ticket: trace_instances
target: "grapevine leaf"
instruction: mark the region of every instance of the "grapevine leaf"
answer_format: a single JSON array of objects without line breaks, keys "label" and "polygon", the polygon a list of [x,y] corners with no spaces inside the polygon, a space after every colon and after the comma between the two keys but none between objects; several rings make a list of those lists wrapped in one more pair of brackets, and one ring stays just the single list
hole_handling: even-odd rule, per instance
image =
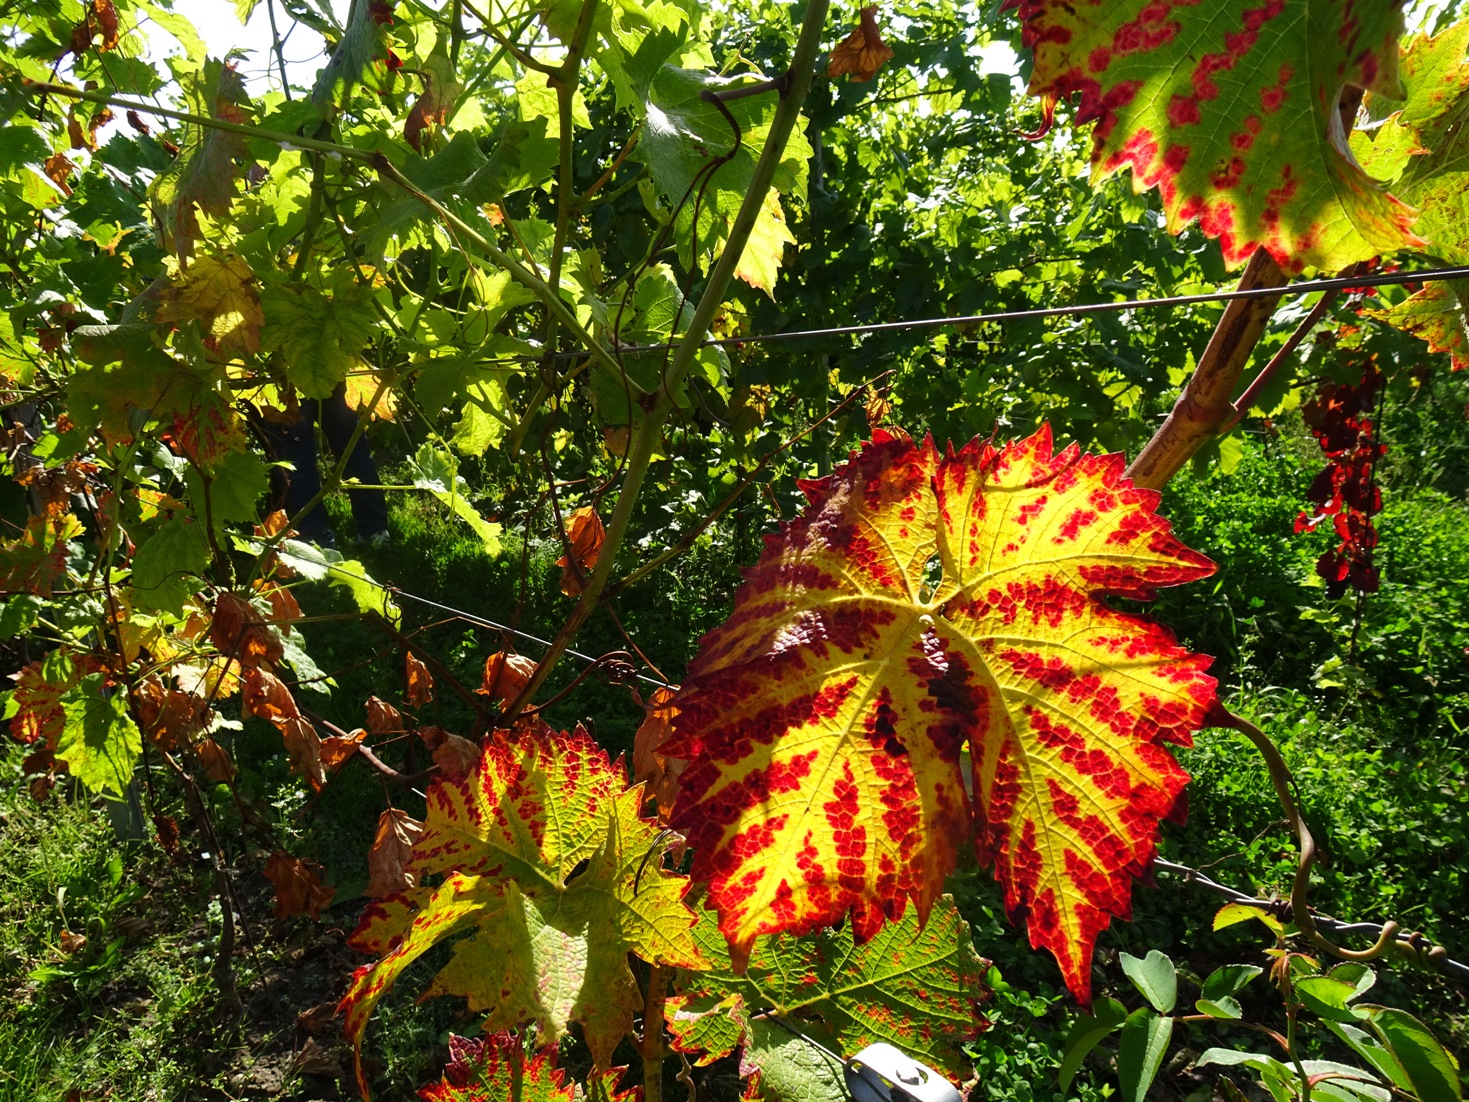
[{"label": "grapevine leaf", "polygon": [[1430,352],[1450,354],[1453,371],[1469,369],[1469,281],[1454,280],[1430,283],[1405,300],[1385,310],[1368,310],[1369,314],[1425,341]]},{"label": "grapevine leaf", "polygon": [[566,537],[570,547],[570,555],[564,554],[556,560],[556,565],[562,568],[561,592],[569,596],[578,596],[582,591],[582,583],[588,577],[598,561],[605,536],[605,529],[593,506],[585,506],[574,511],[567,519]]},{"label": "grapevine leaf", "polygon": [[141,608],[167,610],[181,615],[184,604],[194,587],[190,579],[201,573],[210,562],[210,551],[202,525],[187,517],[176,514],[139,545],[133,559],[132,583],[135,603]]},{"label": "grapevine leaf", "polygon": [[[805,484],[807,511],[772,538],[739,592],[731,619],[706,637],[677,699],[676,737],[662,752],[688,761],[672,822],[695,850],[694,878],[710,882],[709,898],[738,963],[761,933],[809,931],[850,914],[857,939],[870,939],[911,900],[925,919],[971,825],[978,857],[995,865],[1013,919],[1027,918],[1032,944],[1053,951],[1074,994],[1088,1000],[1090,948],[1110,917],[1130,914],[1130,881],[1150,866],[1160,818],[1178,813],[1186,778],[1165,745],[1188,745],[1215,698],[1206,658],[1184,652],[1166,629],[1104,604],[1105,594],[1147,600],[1155,588],[1208,576],[1213,564],[1180,544],[1154,510],[1159,496],[1123,479],[1123,457],[1081,455],[1074,446],[1053,457],[1049,427],[1000,451],[976,441],[957,453],[883,432],[830,477]],[[973,810],[960,770],[966,741],[972,758]],[[926,577],[935,556],[944,575],[933,591]]]},{"label": "grapevine leaf", "polygon": [[205,255],[195,258],[177,282],[166,291],[155,317],[158,322],[185,322],[197,319],[201,322],[207,348],[250,353],[259,351],[261,328],[265,321],[252,269],[246,261],[234,253],[217,255]]},{"label": "grapevine leaf", "polygon": [[556,1067],[556,1049],[545,1046],[527,1061],[522,1039],[507,1031],[497,1031],[479,1040],[451,1035],[449,1041],[450,1060],[439,1083],[420,1089],[417,1096],[425,1102],[499,1102],[503,1099],[512,1099],[516,1102],[572,1102],[575,1096],[562,1071]]},{"label": "grapevine leaf", "polygon": [[805,1040],[768,1021],[758,1021],[753,1024],[746,1058],[758,1073],[756,1097],[772,1100],[799,1100],[803,1102],[847,1102],[851,1096],[846,1088],[841,1066]]},{"label": "grapevine leaf", "polygon": [[267,353],[279,350],[285,354],[287,378],[308,398],[326,398],[360,362],[360,352],[379,321],[362,294],[352,289],[331,298],[312,288],[297,284],[268,284],[260,292],[267,325],[261,336],[261,350]]},{"label": "grapevine leaf", "polygon": [[854,83],[863,83],[871,80],[885,62],[894,56],[893,50],[883,42],[876,18],[877,6],[872,5],[861,8],[859,26],[832,51],[827,70],[829,78],[848,74]]},{"label": "grapevine leaf", "polygon": [[683,976],[677,1011],[670,1016],[669,1028],[684,1051],[701,1050],[713,1058],[729,1053],[743,1030],[749,1042],[747,1015],[777,1008],[800,1023],[799,1028],[824,1028],[848,1056],[876,1042],[887,1042],[961,1080],[970,1074],[970,1062],[958,1045],[982,1028],[975,1007],[990,997],[983,976],[988,966],[973,950],[967,924],[959,915],[950,896],[938,899],[925,926],[911,910],[860,945],[847,927],[799,939],[790,935],[765,936],[757,940],[745,972],[739,976],[716,924],[705,914],[695,933],[711,969]]},{"label": "grapevine leaf", "polygon": [[329,907],[336,889],[322,884],[319,877],[320,866],[306,860],[294,857],[282,850],[276,850],[269,856],[263,872],[277,890],[273,913],[276,918],[308,914],[314,919],[320,919],[321,911]]},{"label": "grapevine leaf", "polygon": [[[200,210],[217,217],[228,213],[234,198],[235,184],[249,155],[248,144],[242,136],[213,127],[191,126],[185,147],[172,166],[158,176],[149,190],[166,246],[183,255],[189,255],[199,231],[196,211]],[[187,106],[191,113],[238,125],[250,123],[250,104],[241,75],[233,65],[210,58],[184,85]]]},{"label": "grapevine leaf", "polygon": [[[694,969],[705,964],[692,932],[695,917],[682,900],[688,881],[660,868],[656,825],[640,817],[641,790],[624,788],[621,771],[583,731],[567,736],[533,730],[512,743],[505,731],[494,736],[474,771],[459,779],[438,778],[428,794],[426,820],[404,871],[418,877],[446,874],[438,888],[390,898],[368,912],[354,940],[360,945],[393,946],[377,963],[359,969],[343,1002],[347,1035],[358,1050],[371,1010],[405,967],[433,945],[466,930],[427,994],[464,994],[473,1010],[489,1010],[486,1029],[504,1029],[532,1021],[548,1043],[560,1039],[571,1021],[579,1021],[595,1062],[604,1070],[642,1003],[627,957]],[[359,1058],[359,1085],[366,1091]]]},{"label": "grapevine leaf", "polygon": [[[692,266],[695,251],[719,253],[728,236],[728,229],[746,193],[775,110],[768,97],[752,97],[731,103],[728,109],[742,129],[737,149],[735,133],[718,107],[701,98],[701,93],[729,87],[733,81],[711,74],[664,65],[644,90],[646,121],[635,155],[647,163],[654,188],[674,213],[680,249],[686,267]],[[771,198],[765,203],[759,236],[752,235],[740,262],[740,277],[769,292],[789,234],[782,219],[771,213]],[[811,147],[799,131],[792,135],[773,182],[773,191],[789,195],[804,192]],[[691,202],[694,188],[702,188],[700,202]],[[730,161],[716,165],[716,160],[732,152]],[[750,83],[750,77],[742,77],[737,83]]]},{"label": "grapevine leaf", "polygon": [[33,661],[9,677],[17,683],[10,696],[10,706],[5,714],[10,718],[10,734],[24,744],[42,740],[54,749],[67,721],[62,706],[62,697],[79,684],[83,677],[95,671],[95,661],[86,657],[71,659],[60,651],[42,661]]},{"label": "grapevine leaf", "polygon": [[[1469,21],[1462,21],[1436,36],[1417,35],[1404,45],[1400,63],[1407,96],[1405,104],[1373,130],[1353,136],[1353,150],[1369,172],[1394,179],[1393,192],[1421,211],[1414,230],[1427,239],[1426,250],[1450,264],[1469,264],[1469,128]],[[1469,283],[1433,283],[1390,309],[1369,311],[1372,315],[1424,340],[1432,352],[1450,352],[1455,371],[1469,366]],[[1369,110],[1379,106],[1369,100]]]},{"label": "grapevine leaf", "polygon": [[369,884],[364,894],[370,897],[380,897],[416,887],[416,877],[405,869],[414,842],[421,835],[422,825],[401,810],[390,808],[380,815],[376,834],[368,856]]},{"label": "grapevine leaf", "polygon": [[384,89],[392,79],[391,62],[393,55],[388,43],[386,27],[392,23],[391,5],[382,0],[373,0],[354,6],[352,20],[333,49],[327,64],[319,73],[311,98],[318,111],[330,119],[345,103],[359,82],[370,81],[375,88]]},{"label": "grapevine leaf", "polygon": [[120,797],[128,785],[142,748],[141,734],[127,713],[125,694],[120,689],[108,688],[104,674],[94,673],[86,676],[60,699],[65,720],[55,750],[58,760],[64,761],[72,775],[90,790]]},{"label": "grapevine leaf", "polygon": [[1035,51],[1029,92],[1044,99],[1048,116],[1056,102],[1078,93],[1077,125],[1095,121],[1091,179],[1095,183],[1129,166],[1137,189],[1159,187],[1169,230],[1176,233],[1197,218],[1205,234],[1218,238],[1227,262],[1238,265],[1263,246],[1287,272],[1311,266],[1334,270],[1387,251],[1422,244],[1409,228],[1412,213],[1351,157],[1337,105],[1346,86],[1400,99],[1396,46],[1403,18],[1397,5],[1356,0],[1222,0],[1205,13],[1192,2],[1012,0],[1019,8],[1024,43]]},{"label": "grapevine leaf", "polygon": [[80,521],[71,513],[48,513],[28,516],[24,533],[14,539],[0,542],[0,590],[9,593],[27,593],[50,595],[55,584],[65,578],[69,553],[68,542],[83,534],[84,529]]},{"label": "grapevine leaf", "polygon": [[414,486],[429,492],[469,526],[481,542],[487,555],[497,557],[501,550],[502,525],[485,519],[469,500],[470,488],[466,480],[459,474],[458,465],[451,455],[426,442],[410,462]]}]

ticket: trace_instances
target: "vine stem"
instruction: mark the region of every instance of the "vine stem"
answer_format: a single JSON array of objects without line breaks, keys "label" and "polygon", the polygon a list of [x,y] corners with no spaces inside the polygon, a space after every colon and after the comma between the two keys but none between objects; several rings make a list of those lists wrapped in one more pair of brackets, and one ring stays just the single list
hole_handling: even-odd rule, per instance
[{"label": "vine stem", "polygon": [[662,1102],[662,1065],[669,1052],[663,1040],[666,1000],[673,969],[667,965],[651,964],[645,1002],[640,1050],[643,1066],[643,1082],[644,1102]]},{"label": "vine stem", "polygon": [[699,354],[699,338],[709,331],[765,200],[813,79],[830,0],[808,0],[804,19],[764,149],[753,170],[749,188],[730,227],[725,247],[710,273],[686,333],[690,336],[677,350],[665,374],[663,386],[652,396],[630,445],[622,484],[597,562],[577,604],[507,714],[507,722],[513,719],[547,680],[579,629],[600,601],[631,520],[633,511],[664,423],[673,407],[669,394],[674,393]]},{"label": "vine stem", "polygon": [[[1159,490],[1209,440],[1219,433],[1234,412],[1231,400],[1237,382],[1279,302],[1280,296],[1230,300],[1195,370],[1166,419],[1125,472],[1135,485]],[[1265,249],[1258,249],[1239,280],[1238,290],[1285,285],[1286,275]]]},{"label": "vine stem", "polygon": [[1383,925],[1376,943],[1366,950],[1356,951],[1343,948],[1330,941],[1316,925],[1309,904],[1310,874],[1317,852],[1314,839],[1296,804],[1292,792],[1293,776],[1278,748],[1262,730],[1251,722],[1220,707],[1210,721],[1212,725],[1233,729],[1245,735],[1255,746],[1265,760],[1278,800],[1297,836],[1300,853],[1291,891],[1291,917],[1301,932],[1312,944],[1344,960],[1364,962],[1381,957],[1396,939],[1398,924],[1390,920]]}]

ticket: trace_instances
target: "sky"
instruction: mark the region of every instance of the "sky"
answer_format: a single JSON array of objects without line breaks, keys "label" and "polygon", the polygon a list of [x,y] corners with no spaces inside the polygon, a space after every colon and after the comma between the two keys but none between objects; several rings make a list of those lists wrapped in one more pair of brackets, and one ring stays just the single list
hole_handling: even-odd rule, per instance
[{"label": "sky", "polygon": [[[268,88],[267,73],[275,64],[271,49],[272,38],[267,4],[260,0],[247,26],[242,26],[236,15],[234,0],[191,0],[177,9],[195,25],[213,56],[222,56],[231,49],[242,48],[250,51],[250,57],[239,66],[253,95]],[[323,60],[323,42],[320,36],[308,27],[296,24],[277,6],[278,26],[288,32],[284,47],[287,68],[293,85],[310,87]],[[332,8],[340,20],[345,20],[350,4],[349,0],[332,0]],[[279,73],[275,71],[275,86],[279,84]]]}]

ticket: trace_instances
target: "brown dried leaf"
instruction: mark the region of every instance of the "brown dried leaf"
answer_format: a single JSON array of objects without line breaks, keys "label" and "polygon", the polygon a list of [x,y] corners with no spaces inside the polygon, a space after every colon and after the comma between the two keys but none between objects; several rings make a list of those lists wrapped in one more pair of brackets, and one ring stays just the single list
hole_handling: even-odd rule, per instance
[{"label": "brown dried leaf", "polygon": [[563,593],[572,597],[580,595],[583,581],[596,565],[605,537],[605,528],[591,505],[576,510],[570,515],[567,536],[578,569],[573,569],[570,558],[564,554],[555,564],[563,568],[561,587]]},{"label": "brown dried leaf", "polygon": [[423,91],[414,104],[405,122],[404,140],[420,153],[423,133],[446,123],[462,90],[461,86],[456,80],[450,59],[444,54],[436,52],[428,58],[422,73]]},{"label": "brown dried leaf", "polygon": [[196,694],[167,688],[158,676],[154,675],[137,684],[132,695],[143,732],[160,749],[170,751],[181,745],[188,745],[207,725],[210,710],[206,697]]},{"label": "brown dried leaf", "polygon": [[337,1003],[334,999],[298,1013],[296,1027],[309,1034],[318,1034],[330,1032],[335,1028],[334,1020],[337,1015]]},{"label": "brown dried leaf", "polygon": [[413,845],[422,834],[423,824],[413,819],[402,810],[390,809],[381,813],[375,838],[368,855],[369,883],[365,893],[369,897],[379,898],[416,887],[416,876],[405,869]]},{"label": "brown dried leaf", "polygon": [[859,27],[833,50],[826,74],[831,77],[849,75],[853,82],[866,82],[872,79],[884,63],[894,56],[893,51],[883,43],[876,19],[877,5],[861,8]]},{"label": "brown dried leaf", "polygon": [[229,783],[236,774],[236,767],[227,751],[211,738],[205,738],[194,747],[207,777],[217,783]]},{"label": "brown dried leaf", "polygon": [[489,656],[485,664],[482,685],[476,692],[490,697],[502,706],[516,697],[533,676],[538,665],[527,657],[513,654],[509,655],[502,651]]},{"label": "brown dried leaf", "polygon": [[318,871],[321,867],[314,863],[296,858],[281,850],[275,850],[267,861],[263,874],[276,888],[275,918],[281,918],[303,914],[319,919],[322,910],[329,906],[336,890],[320,882]]},{"label": "brown dried leaf", "polygon": [[217,597],[209,639],[222,654],[237,659],[245,670],[254,670],[264,662],[275,664],[283,655],[282,643],[277,633],[254,607],[247,597],[229,592],[223,592]]},{"label": "brown dried leaf", "polygon": [[451,778],[461,777],[478,765],[481,755],[480,747],[470,740],[451,734],[436,726],[426,726],[418,732],[442,773]]},{"label": "brown dried leaf", "polygon": [[262,669],[253,669],[246,676],[244,682],[242,717],[259,716],[277,724],[285,719],[299,716],[299,710],[289,689],[274,675]]},{"label": "brown dried leaf", "polygon": [[660,687],[653,694],[646,708],[645,718],[635,735],[633,757],[634,782],[645,781],[645,800],[655,801],[659,812],[665,819],[671,814],[679,789],[678,778],[688,764],[685,760],[666,757],[657,751],[672,735],[674,719],[679,710],[671,704],[676,690]]},{"label": "brown dried leaf", "polygon": [[434,699],[434,680],[426,665],[410,652],[405,652],[406,688],[406,701],[414,707],[421,707]]},{"label": "brown dried leaf", "polygon": [[86,945],[88,940],[85,935],[77,934],[67,930],[62,930],[59,940],[59,948],[63,954],[71,955],[83,949]]},{"label": "brown dried leaf", "polygon": [[314,1038],[308,1038],[304,1046],[296,1055],[289,1066],[289,1073],[294,1076],[307,1075],[329,1077],[340,1077],[343,1070],[341,1057],[319,1047]]},{"label": "brown dried leaf", "polygon": [[378,734],[403,731],[404,727],[401,713],[397,708],[375,696],[371,696],[366,700],[367,729],[373,733]]},{"label": "brown dried leaf", "polygon": [[54,182],[61,190],[64,195],[69,196],[73,193],[68,181],[70,177],[77,167],[63,152],[57,152],[45,160],[43,167],[46,176]]},{"label": "brown dried leaf", "polygon": [[291,771],[305,778],[315,790],[320,791],[326,783],[326,775],[322,757],[322,742],[312,724],[303,717],[296,715],[276,722],[289,756]]},{"label": "brown dried leaf", "polygon": [[153,821],[157,834],[159,845],[176,863],[186,859],[180,843],[180,829],[176,820],[170,816],[159,813],[153,816]]},{"label": "brown dried leaf", "polygon": [[365,729],[359,728],[345,735],[331,735],[320,741],[320,757],[323,768],[334,771],[353,755],[368,733]]},{"label": "brown dried leaf", "polygon": [[270,606],[269,622],[280,627],[283,632],[290,633],[289,623],[300,618],[302,614],[299,604],[291,591],[272,581],[256,581],[256,589],[263,596]]}]

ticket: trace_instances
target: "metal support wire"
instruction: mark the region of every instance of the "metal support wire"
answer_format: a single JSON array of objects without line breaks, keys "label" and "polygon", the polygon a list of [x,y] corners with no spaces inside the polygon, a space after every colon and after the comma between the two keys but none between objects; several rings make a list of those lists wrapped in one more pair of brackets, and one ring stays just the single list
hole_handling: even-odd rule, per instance
[{"label": "metal support wire", "polygon": [[[395,596],[409,599],[450,614],[476,625],[506,633],[548,648],[552,644],[543,638],[412,593],[395,586],[388,585],[365,578],[382,590]],[[657,678],[638,672],[635,676],[642,681],[662,688],[673,689],[678,687]],[[568,648],[566,653],[590,665],[598,663],[599,659]]]},{"label": "metal support wire", "polygon": [[[953,317],[942,317],[709,339],[700,342],[700,347],[723,347],[882,332],[931,329],[985,323],[1028,320],[1129,311],[1152,308],[1170,308],[1235,300],[1308,294],[1313,292],[1469,279],[1469,265],[1362,276],[1335,277],[1304,281],[1289,285],[1240,289],[1147,299],[1042,308]],[[619,356],[671,351],[680,347],[681,341],[661,344],[612,346],[612,352]],[[532,361],[577,359],[585,357],[584,351],[565,351],[530,357],[507,357]]]},{"label": "metal support wire", "polygon": [[[1283,901],[1266,900],[1245,894],[1211,879],[1198,870],[1159,858],[1154,863],[1156,868],[1179,876],[1186,882],[1191,882],[1220,896],[1231,903],[1244,905],[1274,912]],[[1431,940],[1416,932],[1401,932],[1396,935],[1397,943],[1411,950],[1418,959],[1426,961],[1428,965],[1462,980],[1469,980],[1469,965],[1446,957],[1430,958],[1428,954],[1436,946]],[[1349,923],[1319,915],[1313,915],[1315,924],[1320,930],[1336,935],[1364,935],[1377,940],[1382,934],[1383,926],[1375,923]]]}]

